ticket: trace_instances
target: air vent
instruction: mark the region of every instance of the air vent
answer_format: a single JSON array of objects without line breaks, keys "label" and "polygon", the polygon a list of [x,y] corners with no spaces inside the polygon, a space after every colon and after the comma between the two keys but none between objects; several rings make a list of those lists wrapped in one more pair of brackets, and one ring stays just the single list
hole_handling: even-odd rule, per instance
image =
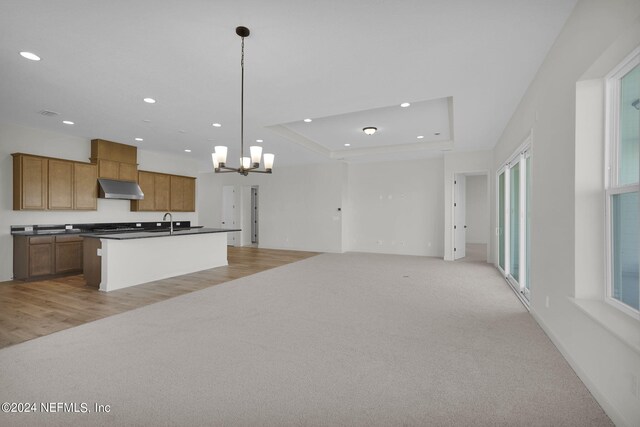
[{"label": "air vent", "polygon": [[41,115],[48,117],[58,116],[60,113],[52,111],[47,110],[43,110],[38,112]]}]

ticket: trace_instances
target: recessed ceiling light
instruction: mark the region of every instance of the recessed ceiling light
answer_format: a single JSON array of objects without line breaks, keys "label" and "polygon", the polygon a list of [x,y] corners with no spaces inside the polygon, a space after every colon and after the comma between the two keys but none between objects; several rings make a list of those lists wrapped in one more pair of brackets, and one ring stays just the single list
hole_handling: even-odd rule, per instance
[{"label": "recessed ceiling light", "polygon": [[142,142],[143,140],[143,138],[135,138],[135,142],[136,141]]},{"label": "recessed ceiling light", "polygon": [[178,132],[182,134],[187,133],[187,131],[182,129],[179,129]]},{"label": "recessed ceiling light", "polygon": [[405,108],[410,106],[411,104],[407,102],[403,102],[405,103],[400,104],[400,107]]},{"label": "recessed ceiling light", "polygon": [[262,143],[264,141],[261,139],[256,139],[257,144],[258,143]]},{"label": "recessed ceiling light", "polygon": [[64,120],[63,123],[69,125],[73,125],[76,124],[72,121]]},{"label": "recessed ceiling light", "polygon": [[433,134],[437,136],[441,134],[440,132],[436,132],[436,133]]},{"label": "recessed ceiling light", "polygon": [[156,103],[156,100],[152,98],[144,98],[144,102],[152,104]]},{"label": "recessed ceiling light", "polygon": [[418,136],[417,135],[417,139],[422,139],[425,137],[422,135]]},{"label": "recessed ceiling light", "polygon": [[34,61],[40,61],[41,59],[39,56],[31,52],[22,51],[21,53],[20,51],[20,55],[25,58]]},{"label": "recessed ceiling light", "polygon": [[146,123],[150,123],[152,121],[148,119],[143,119],[142,121]]},{"label": "recessed ceiling light", "polygon": [[190,149],[185,149],[184,151],[188,153],[192,152],[191,151]]},{"label": "recessed ceiling light", "polygon": [[351,144],[347,143],[345,143],[344,146],[347,147],[351,146]]},{"label": "recessed ceiling light", "polygon": [[303,120],[305,121],[304,122],[308,123],[313,121],[312,120],[311,118],[307,118]]},{"label": "recessed ceiling light", "polygon": [[213,123],[212,126],[215,127],[220,127],[223,126],[219,123]]}]

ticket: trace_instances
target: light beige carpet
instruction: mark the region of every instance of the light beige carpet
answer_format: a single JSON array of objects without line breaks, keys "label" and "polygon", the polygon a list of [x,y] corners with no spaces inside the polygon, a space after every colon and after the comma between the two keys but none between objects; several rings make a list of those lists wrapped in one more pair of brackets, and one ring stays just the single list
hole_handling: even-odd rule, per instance
[{"label": "light beige carpet", "polygon": [[589,426],[612,425],[609,419],[492,266],[482,263],[454,263],[432,258],[366,254],[325,254],[0,350],[0,402],[86,403],[91,411],[96,403],[110,405],[110,413],[56,413],[0,414],[0,425],[221,426],[430,426],[492,425]]}]

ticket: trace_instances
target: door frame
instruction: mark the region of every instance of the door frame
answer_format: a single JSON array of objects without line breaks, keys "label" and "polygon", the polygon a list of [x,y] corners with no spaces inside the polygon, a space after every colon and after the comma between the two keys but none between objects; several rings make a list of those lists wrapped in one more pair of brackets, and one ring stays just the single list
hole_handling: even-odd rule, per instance
[{"label": "door frame", "polygon": [[[452,172],[452,176],[451,183],[455,182],[457,175],[474,176],[482,175],[487,177],[487,213],[489,218],[491,218],[491,173],[490,169],[471,169],[467,170],[461,169],[463,170],[457,170]],[[451,208],[451,227],[449,231],[450,232],[451,240],[450,259],[455,261],[455,213],[455,209]],[[486,261],[489,262],[490,258],[492,244],[491,233],[491,221],[489,220],[488,228],[489,236],[487,240],[486,257]],[[456,198],[456,186],[454,183],[451,187],[451,197],[452,203],[455,203]]]}]

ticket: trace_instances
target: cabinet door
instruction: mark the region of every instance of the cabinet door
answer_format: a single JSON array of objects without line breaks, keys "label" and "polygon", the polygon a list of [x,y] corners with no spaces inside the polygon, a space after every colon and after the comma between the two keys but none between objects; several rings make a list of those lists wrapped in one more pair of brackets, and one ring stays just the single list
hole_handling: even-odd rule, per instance
[{"label": "cabinet door", "polygon": [[97,210],[97,166],[94,164],[74,163],[74,209],[79,210]]},{"label": "cabinet door", "polygon": [[47,182],[48,159],[22,155],[14,156],[14,210],[43,210],[47,209],[47,201],[48,197]]},{"label": "cabinet door", "polygon": [[48,174],[48,208],[54,210],[73,210],[73,163],[69,161],[49,159]]},{"label": "cabinet door", "polygon": [[82,259],[83,255],[82,246],[82,242],[74,241],[76,242],[56,242],[55,247],[55,273],[65,273],[78,271],[82,271]]},{"label": "cabinet door", "polygon": [[138,174],[138,183],[144,195],[144,199],[140,200],[132,201],[132,210],[137,211],[153,211],[155,208],[155,175],[157,174],[141,171]]},{"label": "cabinet door", "polygon": [[170,176],[162,174],[155,174],[155,204],[154,211],[170,211]]},{"label": "cabinet door", "polygon": [[47,243],[49,244],[31,244],[29,247],[29,277],[53,274],[54,270],[54,257],[53,244]]},{"label": "cabinet door", "polygon": [[185,178],[184,183],[184,203],[183,205],[184,211],[191,212],[195,212],[196,191],[195,182],[195,178]]},{"label": "cabinet door", "polygon": [[98,170],[99,178],[102,178],[118,180],[119,178],[119,163],[115,161],[101,159],[98,162]]},{"label": "cabinet door", "polygon": [[137,175],[137,165],[133,164],[123,163],[119,163],[119,180],[130,181],[136,181],[138,176]]},{"label": "cabinet door", "polygon": [[170,211],[184,211],[184,178],[179,176],[170,176]]}]

